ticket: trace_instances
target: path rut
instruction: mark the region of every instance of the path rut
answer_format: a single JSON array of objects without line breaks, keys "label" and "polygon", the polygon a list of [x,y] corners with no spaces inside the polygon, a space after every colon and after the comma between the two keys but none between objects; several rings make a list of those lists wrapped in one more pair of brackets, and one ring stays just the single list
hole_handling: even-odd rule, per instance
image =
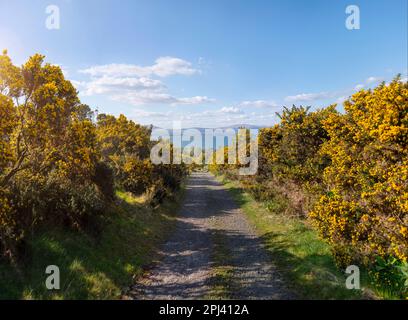
[{"label": "path rut", "polygon": [[[144,278],[139,280],[131,289],[129,294],[132,299],[212,299],[214,294],[214,287],[217,283],[217,270],[224,267],[229,270],[228,275],[222,284],[225,288],[225,295],[221,298],[232,299],[291,299],[295,297],[286,287],[274,265],[261,240],[256,234],[239,207],[224,186],[215,180],[210,173],[193,173],[188,181],[185,198],[178,217],[176,227],[173,234],[160,251],[161,258],[158,264]],[[220,250],[222,250],[222,258],[220,262]]]}]

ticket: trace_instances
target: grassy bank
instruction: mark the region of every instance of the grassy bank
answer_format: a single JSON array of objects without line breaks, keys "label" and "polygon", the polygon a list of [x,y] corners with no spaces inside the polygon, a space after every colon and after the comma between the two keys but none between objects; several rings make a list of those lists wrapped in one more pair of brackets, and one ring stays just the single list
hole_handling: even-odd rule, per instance
[{"label": "grassy bank", "polygon": [[[8,265],[0,263],[0,299],[116,299],[120,297],[122,290],[131,284],[133,279],[143,274],[143,267],[151,263],[155,258],[156,249],[166,238],[175,220],[175,214],[182,195],[178,195],[177,201],[169,201],[157,209],[151,209],[143,203],[143,199],[133,197],[129,194],[118,192],[119,202],[111,208],[109,213],[103,222],[104,227],[98,236],[58,229],[49,230],[39,233],[29,240],[30,252],[30,258],[20,274]],[[46,290],[45,283],[46,276],[45,271],[47,265],[56,265],[60,268],[61,284],[61,289],[57,291]]]},{"label": "grassy bank", "polygon": [[286,281],[294,291],[299,294],[300,298],[311,299],[358,299],[367,298],[371,293],[365,291],[348,290],[345,286],[346,276],[338,270],[332,258],[328,245],[319,239],[315,231],[303,220],[296,218],[289,218],[280,214],[279,210],[283,205],[278,203],[274,205],[269,204],[267,209],[265,205],[256,201],[240,187],[238,182],[225,180],[222,176],[217,179],[224,183],[263,239],[267,249],[271,254],[273,261],[281,271]]},{"label": "grassy bank", "polygon": [[231,299],[235,290],[236,290],[234,283],[233,275],[234,267],[228,262],[230,257],[229,253],[223,240],[223,236],[218,230],[214,232],[213,239],[214,249],[212,258],[214,262],[214,265],[212,269],[212,276],[210,282],[211,289],[209,294],[204,299],[214,300]]}]

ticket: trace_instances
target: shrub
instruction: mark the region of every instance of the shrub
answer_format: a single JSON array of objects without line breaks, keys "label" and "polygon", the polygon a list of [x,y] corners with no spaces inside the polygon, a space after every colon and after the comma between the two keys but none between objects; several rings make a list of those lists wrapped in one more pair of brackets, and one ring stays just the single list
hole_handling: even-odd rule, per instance
[{"label": "shrub", "polygon": [[[333,106],[312,112],[308,108],[300,107],[285,108],[280,116],[281,122],[272,127],[260,130],[258,138],[259,144],[259,170],[256,176],[243,179],[239,178],[244,186],[257,200],[265,202],[273,211],[277,210],[273,203],[288,203],[288,207],[283,213],[292,215],[307,212],[312,222],[321,235],[331,246],[334,258],[339,266],[343,267],[355,263],[366,265],[380,286],[388,285],[403,296],[402,283],[406,283],[406,267],[408,256],[408,83],[402,83],[398,77],[388,84],[382,84],[372,90],[362,90],[356,93],[344,103],[345,113],[338,113]],[[212,166],[212,170],[236,179],[235,168],[231,166]]]},{"label": "shrub", "polygon": [[113,200],[115,198],[114,181],[114,175],[112,170],[107,163],[101,161],[96,164],[94,173],[92,177],[92,180],[98,188],[99,192],[109,201]]},{"label": "shrub", "polygon": [[397,79],[388,85],[383,84],[373,90],[363,90],[353,95],[351,99],[345,102],[345,115],[334,114],[325,121],[324,125],[331,138],[322,146],[322,152],[330,157],[331,163],[324,172],[324,181],[331,196],[325,196],[317,204],[311,215],[323,237],[330,242],[352,247],[355,254],[367,262],[379,257],[394,256],[401,261],[408,261],[408,162],[408,86]]},{"label": "shrub", "polygon": [[[0,57],[0,122],[0,229],[1,253],[15,262],[24,250],[24,238],[41,223],[60,223],[78,229],[83,229],[93,215],[100,215],[109,197],[103,197],[100,190],[107,195],[111,191],[107,185],[110,181],[108,176],[100,176],[108,172],[99,170],[98,164],[100,156],[96,142],[96,128],[90,118],[85,106],[80,104],[76,90],[70,82],[65,79],[59,66],[44,63],[44,57],[38,54],[33,56],[20,68],[13,65],[5,51]],[[93,179],[99,174],[98,181],[105,180],[105,187],[99,190]]]},{"label": "shrub", "polygon": [[147,193],[152,203],[157,204],[161,203],[163,199],[169,196],[179,188],[182,179],[187,173],[186,169],[184,165],[153,165],[150,159],[150,151],[154,142],[150,141],[151,132],[151,128],[139,125],[121,115],[117,118],[111,115],[102,114],[98,116],[97,132],[98,130],[98,143],[101,149],[103,159],[113,171],[117,187],[123,189],[136,195]]},{"label": "shrub", "polygon": [[309,108],[299,107],[293,106],[291,109],[285,108],[282,114],[278,114],[281,120],[280,124],[276,125],[271,128],[262,129],[259,136],[260,160],[261,167],[259,173],[267,178],[272,177],[281,177],[287,180],[291,180],[301,184],[321,183],[322,177],[322,172],[329,162],[328,158],[319,154],[320,147],[324,142],[328,140],[328,134],[323,125],[324,120],[330,116],[337,113],[334,106],[312,112],[309,112]]},{"label": "shrub", "polygon": [[377,288],[378,291],[383,291],[383,294],[391,298],[396,297],[402,297],[408,298],[408,262],[402,262],[394,257],[387,257],[385,258],[377,257],[375,261],[371,266],[369,273],[373,286]]},{"label": "shrub", "polygon": [[97,134],[98,144],[101,151],[103,161],[110,167],[114,174],[116,186],[126,191],[131,192],[137,195],[147,191],[151,182],[150,174],[151,172],[151,165],[149,160],[151,143],[150,140],[151,128],[141,126],[128,119],[122,114],[117,118],[111,115],[100,114],[98,117],[97,128]]}]

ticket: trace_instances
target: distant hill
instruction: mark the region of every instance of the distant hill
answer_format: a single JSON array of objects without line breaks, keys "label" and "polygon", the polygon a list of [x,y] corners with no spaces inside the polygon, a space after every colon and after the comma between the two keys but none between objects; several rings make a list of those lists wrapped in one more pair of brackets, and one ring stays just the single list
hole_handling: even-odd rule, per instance
[{"label": "distant hill", "polygon": [[264,128],[264,126],[251,125],[247,124],[239,124],[235,125],[227,127],[220,127],[220,129],[225,129],[230,128],[237,129],[241,128],[254,129],[259,129],[257,130]]},{"label": "distant hill", "polygon": [[[195,129],[199,129],[197,130],[203,131],[206,129],[229,129],[231,128],[236,130],[240,128],[255,129],[261,129],[265,127],[266,126],[261,126],[246,124],[235,124],[237,125],[218,127],[214,128],[198,127],[194,127],[184,128],[181,130]],[[153,129],[164,129],[162,128],[157,126],[153,126]],[[167,129],[170,130],[172,129]]]},{"label": "distant hill", "polygon": [[[241,124],[235,124],[237,125],[214,128],[194,127],[181,129],[182,133],[187,130],[192,129],[198,130],[201,133],[202,139],[201,145],[205,148],[205,129],[212,129],[214,130],[219,129],[223,130],[232,129],[236,131],[241,128],[251,129],[252,130],[256,130],[252,137],[256,137],[258,133],[258,130],[265,127],[255,125]],[[221,142],[214,139],[213,144],[213,149],[217,149],[223,146],[228,145],[228,139],[226,138]],[[180,145],[177,141],[173,141],[173,129],[166,129],[169,133],[171,141],[173,142],[176,147]],[[157,139],[158,137],[155,131],[163,128],[153,126],[152,138]],[[182,141],[182,146],[183,148],[188,145],[191,141]],[[197,142],[196,145],[200,147],[200,142]]]}]

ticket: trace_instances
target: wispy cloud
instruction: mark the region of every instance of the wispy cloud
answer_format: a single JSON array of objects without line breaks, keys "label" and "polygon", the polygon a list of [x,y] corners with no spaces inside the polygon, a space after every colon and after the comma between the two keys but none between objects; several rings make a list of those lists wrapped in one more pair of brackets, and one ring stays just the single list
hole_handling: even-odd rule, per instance
[{"label": "wispy cloud", "polygon": [[136,106],[152,104],[164,104],[173,106],[178,105],[191,105],[212,103],[216,100],[209,98],[205,96],[198,96],[183,98],[178,98],[171,95],[165,92],[158,91],[154,90],[141,90],[143,91],[129,92],[122,92],[109,96],[113,100],[128,103]]},{"label": "wispy cloud", "polygon": [[223,107],[215,110],[205,110],[197,112],[192,111],[184,112],[180,112],[173,109],[166,112],[151,112],[138,109],[133,112],[132,116],[137,122],[141,122],[147,124],[153,123],[158,126],[164,127],[168,127],[172,125],[172,121],[181,121],[183,127],[222,127],[231,125],[248,124],[273,124],[275,114],[267,114],[253,113],[249,114],[237,107]]},{"label": "wispy cloud", "polygon": [[366,79],[366,81],[367,84],[373,84],[378,83],[384,80],[382,77],[378,77],[372,76]]},{"label": "wispy cloud", "polygon": [[134,111],[133,109],[131,116],[134,118],[147,118],[154,119],[167,118],[172,115],[172,112],[155,112],[147,111],[139,109],[135,109]]},{"label": "wispy cloud", "polygon": [[239,105],[242,107],[246,107],[253,108],[251,107],[258,108],[274,108],[278,106],[278,105],[275,101],[261,100],[253,100],[251,101],[242,101]]},{"label": "wispy cloud", "polygon": [[322,92],[318,93],[304,93],[296,95],[291,96],[287,96],[285,99],[286,102],[294,103],[299,102],[310,102],[318,100],[327,99],[332,98],[336,96],[336,93],[328,92]]},{"label": "wispy cloud", "polygon": [[93,79],[88,82],[79,83],[79,85],[85,87],[81,94],[89,96],[97,94],[111,93],[127,91],[149,90],[154,91],[161,91],[167,88],[161,81],[148,78],[144,77],[139,78],[121,77],[113,77],[104,75],[103,77]]},{"label": "wispy cloud", "polygon": [[335,103],[341,103],[345,101],[349,96],[353,94],[353,92],[361,90],[365,88],[369,88],[379,83],[385,79],[381,77],[370,76],[361,83],[356,85],[352,88],[347,89],[343,90],[329,92],[307,93],[303,93],[291,96],[287,96],[284,100],[291,103],[312,102],[320,100],[331,99],[335,99]]},{"label": "wispy cloud", "polygon": [[220,113],[229,114],[242,114],[243,112],[240,108],[234,107],[224,107],[219,110]]},{"label": "wispy cloud", "polygon": [[153,76],[166,77],[174,75],[192,75],[200,72],[200,70],[194,68],[190,62],[179,58],[171,57],[161,57],[155,60],[155,64],[148,66],[142,66],[131,64],[110,64],[94,66],[86,69],[80,70],[80,72],[95,77],[103,76],[120,77],[126,77],[133,76],[140,77]]},{"label": "wispy cloud", "polygon": [[171,103],[174,105],[188,105],[203,104],[212,103],[216,101],[215,99],[210,98],[206,96],[193,96],[195,97],[185,98],[175,98],[175,102]]},{"label": "wispy cloud", "polygon": [[159,79],[154,79],[154,77],[162,78],[174,75],[178,75],[189,76],[200,73],[200,70],[193,67],[191,63],[182,59],[171,57],[162,57],[157,59],[153,65],[149,66],[144,66],[125,64],[115,64],[99,65],[78,71],[90,77],[89,81],[75,81],[73,82],[79,90],[81,94],[85,96],[100,95],[106,95],[109,99],[131,104],[137,106],[149,104],[186,105],[208,104],[216,101],[206,96],[176,97],[170,94],[167,86]]},{"label": "wispy cloud", "polygon": [[358,91],[364,88],[366,86],[363,84],[359,84],[355,86],[354,89],[354,90]]},{"label": "wispy cloud", "polygon": [[364,83],[357,84],[354,88],[355,91],[358,91],[371,86],[379,83],[382,81],[384,81],[384,78],[380,77],[370,76],[364,82]]}]

